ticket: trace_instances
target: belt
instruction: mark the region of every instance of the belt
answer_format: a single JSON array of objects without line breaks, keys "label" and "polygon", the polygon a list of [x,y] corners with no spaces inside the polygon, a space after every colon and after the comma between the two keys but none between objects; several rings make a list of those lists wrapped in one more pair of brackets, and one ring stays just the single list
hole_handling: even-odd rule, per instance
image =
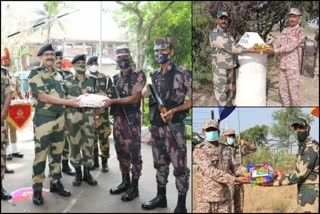
[{"label": "belt", "polygon": [[41,109],[36,109],[35,113],[39,115],[50,117],[57,118],[63,115],[64,113],[64,111],[59,112],[61,113],[50,111],[51,110]]},{"label": "belt", "polygon": [[319,184],[313,184],[315,183],[311,184],[301,184],[299,188],[300,189],[310,190],[314,190],[316,186],[317,185]]},{"label": "belt", "polygon": [[79,112],[83,112],[81,113],[85,112],[88,112],[92,110],[92,108],[86,107],[82,108],[77,108],[78,113]]}]

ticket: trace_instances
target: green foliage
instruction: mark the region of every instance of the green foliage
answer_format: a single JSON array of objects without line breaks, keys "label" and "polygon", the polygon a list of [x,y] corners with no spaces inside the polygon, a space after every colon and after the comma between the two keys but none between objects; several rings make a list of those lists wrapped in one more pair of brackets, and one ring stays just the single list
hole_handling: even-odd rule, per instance
[{"label": "green foliage", "polygon": [[268,142],[268,141],[267,137],[269,132],[269,127],[265,125],[260,125],[262,126],[257,125],[244,131],[240,133],[241,140],[242,139],[251,142],[252,142],[257,146],[265,146]]},{"label": "green foliage", "polygon": [[149,115],[149,100],[148,98],[144,98],[143,107],[143,126],[147,126],[148,127],[150,126]]}]

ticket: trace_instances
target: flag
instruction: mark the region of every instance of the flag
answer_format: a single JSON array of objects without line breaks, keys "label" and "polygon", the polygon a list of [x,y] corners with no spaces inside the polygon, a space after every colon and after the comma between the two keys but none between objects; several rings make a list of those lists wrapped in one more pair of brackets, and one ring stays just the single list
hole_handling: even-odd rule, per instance
[{"label": "flag", "polygon": [[319,118],[319,107],[313,107],[315,108],[311,108],[311,114],[314,116]]},{"label": "flag", "polygon": [[218,123],[219,123],[224,119],[228,117],[233,111],[235,108],[236,107],[219,107],[219,118]]}]

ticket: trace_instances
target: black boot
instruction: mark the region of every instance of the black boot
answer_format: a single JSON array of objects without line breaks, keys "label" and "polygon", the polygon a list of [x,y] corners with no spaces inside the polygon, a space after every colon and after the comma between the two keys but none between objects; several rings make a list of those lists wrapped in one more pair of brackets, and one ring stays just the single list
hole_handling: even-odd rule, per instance
[{"label": "black boot", "polygon": [[73,176],[75,175],[75,171],[74,173],[70,167],[69,168],[68,160],[62,160],[62,172],[68,175]]},{"label": "black boot", "polygon": [[10,161],[11,159],[12,161],[12,154],[8,154],[7,156],[6,154],[6,160]]},{"label": "black boot", "polygon": [[4,188],[3,190],[2,184],[1,182],[1,200],[9,200],[13,197],[8,193],[7,192]]},{"label": "black boot", "polygon": [[142,204],[142,208],[144,209],[148,209],[149,210],[154,209],[159,207],[162,208],[166,208],[167,206],[166,189],[166,187],[159,187],[158,185],[158,192],[156,197],[150,201],[148,201]]},{"label": "black boot", "polygon": [[107,158],[101,157],[102,163],[101,162],[102,166],[101,171],[104,173],[109,171],[108,164],[108,159]]},{"label": "black boot", "polygon": [[15,171],[6,167],[5,169],[5,173],[9,174],[13,174],[14,172]]},{"label": "black boot", "polygon": [[94,148],[94,153],[92,154],[94,154],[93,158],[94,162],[94,165],[88,169],[93,170],[96,168],[99,168],[99,151],[97,147],[95,150]]},{"label": "black boot", "polygon": [[12,153],[12,157],[23,158],[24,156],[25,155],[19,152],[15,153]]},{"label": "black boot", "polygon": [[174,213],[187,213],[186,204],[186,195],[178,195],[178,200],[177,205],[174,211]]},{"label": "black boot", "polygon": [[122,201],[132,201],[134,198],[139,196],[138,185],[138,183],[139,179],[134,178],[133,177],[132,182],[129,188],[126,192],[121,198]]},{"label": "black boot", "polygon": [[128,189],[130,185],[130,176],[129,172],[122,172],[122,183],[117,186],[110,189],[110,193],[113,194],[119,194],[127,190],[128,190]]},{"label": "black boot", "polygon": [[73,185],[76,186],[80,186],[82,181],[82,170],[80,165],[79,167],[75,167],[75,172],[76,170],[75,176],[75,180],[74,178]]},{"label": "black boot", "polygon": [[62,196],[67,197],[71,196],[71,193],[67,190],[66,190],[60,180],[58,180],[57,183],[54,183],[50,182],[50,192],[57,193]]},{"label": "black boot", "polygon": [[84,168],[83,178],[82,180],[86,182],[90,185],[93,186],[97,185],[97,181],[94,179],[90,173],[90,172],[89,168],[85,167]]},{"label": "black boot", "polygon": [[43,205],[44,201],[43,200],[42,193],[42,189],[40,190],[33,190],[33,203],[36,205]]}]

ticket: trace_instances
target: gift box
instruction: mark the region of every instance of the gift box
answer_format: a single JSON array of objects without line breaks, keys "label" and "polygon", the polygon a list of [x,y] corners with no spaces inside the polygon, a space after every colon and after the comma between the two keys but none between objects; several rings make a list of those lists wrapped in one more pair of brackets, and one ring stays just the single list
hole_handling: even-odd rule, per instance
[{"label": "gift box", "polygon": [[273,181],[277,175],[277,171],[268,163],[264,163],[258,164],[250,163],[247,167],[247,169],[244,174],[244,175],[248,180],[251,184],[253,186],[257,185],[261,186],[265,186],[268,183]]}]

